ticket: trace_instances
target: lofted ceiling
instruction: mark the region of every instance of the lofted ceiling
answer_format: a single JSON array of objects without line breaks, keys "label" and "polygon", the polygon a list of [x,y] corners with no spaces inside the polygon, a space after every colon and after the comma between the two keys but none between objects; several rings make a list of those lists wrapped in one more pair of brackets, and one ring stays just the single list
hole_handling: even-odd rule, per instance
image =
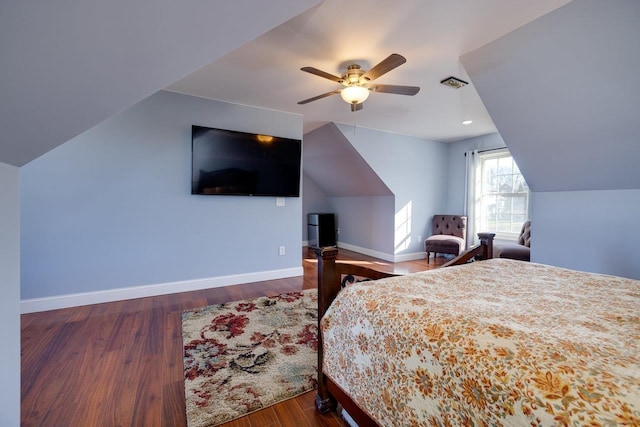
[{"label": "lofted ceiling", "polygon": [[[302,114],[305,133],[333,121],[442,141],[451,141],[496,131],[473,85],[455,91],[438,83],[450,75],[469,79],[459,61],[459,57],[567,3],[569,0],[429,0],[290,0],[214,2],[203,0],[141,0],[133,3],[122,0],[105,1],[54,0],[39,3],[17,0],[3,0],[0,10],[0,162],[21,166],[160,90],[165,89],[201,97]],[[378,79],[376,83],[421,86],[421,90],[415,97],[373,93],[366,102],[364,110],[352,114],[338,94],[303,106],[296,102],[337,88],[335,83],[298,70],[309,65],[339,75],[347,64],[357,63],[368,69],[392,53],[401,53],[408,62]],[[459,122],[468,118],[475,121],[467,127]]]},{"label": "lofted ceiling", "polygon": [[[306,134],[304,141],[304,173],[314,181],[322,190],[326,194],[333,197],[364,196],[388,196],[393,194],[389,188],[373,170],[334,123],[329,123]],[[327,173],[327,165],[331,165],[331,172]]]},{"label": "lofted ceiling", "polygon": [[[472,83],[458,90],[439,84],[441,80],[452,75],[470,81],[459,60],[460,56],[478,48],[565,4],[569,0],[479,0],[435,1],[413,0],[325,0],[325,1],[196,71],[183,79],[168,86],[167,90],[201,97],[302,114],[304,118],[304,133],[309,132],[329,122],[345,123],[444,142],[449,142],[497,131]],[[304,105],[297,105],[299,101],[340,88],[338,83],[300,71],[300,67],[311,66],[338,76],[354,62],[367,70],[392,53],[398,53],[406,57],[406,63],[377,79],[375,83],[418,86],[422,88],[415,97],[372,92],[361,111],[353,113],[338,94]],[[461,120],[472,119],[472,125],[462,125]]]}]

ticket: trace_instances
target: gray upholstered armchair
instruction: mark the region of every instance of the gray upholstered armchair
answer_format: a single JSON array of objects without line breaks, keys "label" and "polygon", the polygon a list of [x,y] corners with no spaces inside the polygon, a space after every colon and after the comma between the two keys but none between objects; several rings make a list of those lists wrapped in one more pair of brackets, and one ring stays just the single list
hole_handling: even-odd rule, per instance
[{"label": "gray upholstered armchair", "polygon": [[506,258],[525,261],[530,261],[531,226],[531,221],[529,220],[522,225],[518,241],[512,241],[497,239],[494,240],[493,249],[493,258]]},{"label": "gray upholstered armchair", "polygon": [[434,260],[438,253],[447,254],[452,254],[456,256],[460,254],[465,250],[466,242],[466,229],[467,217],[456,215],[434,215],[432,225],[432,235],[425,240],[425,249],[427,256],[427,261],[429,263],[430,253],[434,251]]}]

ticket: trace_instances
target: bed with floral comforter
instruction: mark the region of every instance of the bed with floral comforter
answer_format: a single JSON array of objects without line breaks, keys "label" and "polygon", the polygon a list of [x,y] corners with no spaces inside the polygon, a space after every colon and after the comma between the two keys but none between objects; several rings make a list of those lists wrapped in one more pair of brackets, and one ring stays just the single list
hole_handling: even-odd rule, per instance
[{"label": "bed with floral comforter", "polygon": [[340,293],[321,321],[324,350],[323,372],[381,426],[477,425],[506,426],[588,425],[593,426],[640,426],[640,281],[505,259],[493,259],[455,267],[350,285]]}]

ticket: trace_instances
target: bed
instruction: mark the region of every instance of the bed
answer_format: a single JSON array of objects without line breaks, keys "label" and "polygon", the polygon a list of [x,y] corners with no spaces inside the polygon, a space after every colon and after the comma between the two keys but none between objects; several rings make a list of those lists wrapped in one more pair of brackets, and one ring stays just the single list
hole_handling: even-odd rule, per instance
[{"label": "bed", "polygon": [[[640,281],[506,259],[492,259],[492,234],[481,234],[481,244],[439,269],[397,277],[336,261],[337,249],[325,248],[317,249],[318,261],[320,336],[317,409],[322,412],[333,410],[339,402],[361,427],[370,425],[391,426],[471,425],[512,426],[582,425],[599,426],[640,426]],[[377,279],[359,282],[356,278]]]}]

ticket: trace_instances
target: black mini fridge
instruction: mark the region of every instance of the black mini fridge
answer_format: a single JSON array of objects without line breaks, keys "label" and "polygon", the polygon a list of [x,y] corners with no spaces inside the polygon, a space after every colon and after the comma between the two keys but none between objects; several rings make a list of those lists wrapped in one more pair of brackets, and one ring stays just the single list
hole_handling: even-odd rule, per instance
[{"label": "black mini fridge", "polygon": [[308,213],[308,245],[315,248],[336,246],[336,237],[335,216],[331,213]]}]

